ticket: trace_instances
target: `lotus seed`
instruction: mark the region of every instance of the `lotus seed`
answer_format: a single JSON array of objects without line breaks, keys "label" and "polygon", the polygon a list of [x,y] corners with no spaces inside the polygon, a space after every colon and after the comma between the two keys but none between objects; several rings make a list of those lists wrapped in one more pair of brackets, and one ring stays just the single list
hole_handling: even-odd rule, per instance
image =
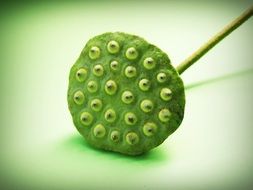
[{"label": "lotus seed", "polygon": [[85,100],[84,93],[83,95],[82,91],[78,90],[80,91],[75,92],[74,97],[73,98],[75,103],[79,105],[83,104],[84,102],[84,98]]},{"label": "lotus seed", "polygon": [[126,113],[124,119],[126,124],[129,125],[133,125],[137,122],[137,118],[135,114],[131,112],[127,112],[129,113]]},{"label": "lotus seed", "polygon": [[104,137],[106,133],[106,129],[105,128],[102,124],[99,124],[95,126],[93,132],[94,136],[98,138],[100,138]]},{"label": "lotus seed", "polygon": [[134,132],[129,132],[126,136],[126,142],[130,145],[136,145],[139,141],[139,136]]},{"label": "lotus seed", "polygon": [[119,131],[115,131],[117,130],[111,132],[111,136],[110,137],[113,142],[118,142],[120,139],[120,135]]},{"label": "lotus seed", "polygon": [[86,69],[82,68],[80,69],[76,72],[76,77],[77,81],[82,82],[86,79],[87,75],[87,73]]},{"label": "lotus seed", "polygon": [[150,69],[149,70],[154,68],[156,64],[154,60],[152,59],[154,58],[149,57],[145,59],[143,63],[143,64],[146,69]]},{"label": "lotus seed", "polygon": [[105,112],[105,116],[104,116],[106,120],[106,121],[111,123],[115,121],[116,117],[116,113],[113,109],[109,109]]},{"label": "lotus seed", "polygon": [[91,48],[89,52],[89,57],[94,60],[95,59],[99,58],[100,54],[100,49],[98,47],[95,46],[91,47]]},{"label": "lotus seed", "polygon": [[169,121],[169,120],[171,116],[171,112],[167,109],[162,109],[159,113],[158,118],[159,116],[160,121],[165,122]]},{"label": "lotus seed", "polygon": [[107,94],[112,95],[116,93],[117,89],[117,84],[112,80],[110,80],[106,82],[105,86],[105,90]]},{"label": "lotus seed", "polygon": [[111,41],[108,43],[107,48],[108,52],[113,54],[118,53],[120,48],[118,42],[117,42],[113,40],[114,41]]},{"label": "lotus seed", "polygon": [[165,73],[159,73],[157,76],[157,81],[160,83],[164,83],[167,79],[167,77]]},{"label": "lotus seed", "polygon": [[133,47],[129,47],[131,48],[128,48],[125,55],[126,55],[126,56],[129,60],[133,60],[137,58],[138,57],[138,53],[136,49]]},{"label": "lotus seed", "polygon": [[142,111],[147,113],[152,111],[152,110],[154,106],[152,101],[145,99],[147,100],[144,100],[142,101],[140,106]]},{"label": "lotus seed", "polygon": [[98,90],[98,86],[96,81],[89,81],[87,85],[87,88],[89,92],[93,93],[97,91]]},{"label": "lotus seed", "polygon": [[136,72],[136,68],[132,66],[127,66],[125,70],[125,73],[126,77],[131,78],[136,76],[137,75]]},{"label": "lotus seed", "polygon": [[157,129],[157,125],[156,124],[152,122],[150,122],[146,123],[143,127],[143,131],[144,135],[148,136],[148,137],[152,136],[156,133]]},{"label": "lotus seed", "polygon": [[97,76],[102,76],[104,72],[104,69],[102,65],[95,65],[93,69],[93,74]]},{"label": "lotus seed", "polygon": [[83,125],[88,126],[92,123],[93,119],[93,117],[90,113],[86,112],[83,112],[80,117],[80,120]]},{"label": "lotus seed", "polygon": [[115,60],[111,62],[110,65],[111,69],[115,71],[118,70],[119,66],[119,65],[118,61],[115,61]]},{"label": "lotus seed", "polygon": [[124,91],[122,94],[121,99],[124,103],[129,104],[133,102],[134,98],[134,97],[131,91]]},{"label": "lotus seed", "polygon": [[167,101],[171,99],[172,92],[171,91],[169,88],[163,88],[160,93],[160,97],[164,100]]},{"label": "lotus seed", "polygon": [[150,81],[147,79],[141,79],[139,82],[139,87],[142,91],[146,91],[149,90],[150,86]]},{"label": "lotus seed", "polygon": [[90,105],[93,110],[98,112],[99,111],[102,109],[102,101],[99,99],[95,99],[93,100],[92,100]]}]

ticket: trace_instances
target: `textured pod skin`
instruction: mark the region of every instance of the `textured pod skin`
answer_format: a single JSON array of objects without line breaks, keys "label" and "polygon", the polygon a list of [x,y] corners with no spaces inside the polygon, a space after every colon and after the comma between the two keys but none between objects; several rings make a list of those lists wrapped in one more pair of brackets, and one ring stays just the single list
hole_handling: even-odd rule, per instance
[{"label": "textured pod skin", "polygon": [[[96,36],[88,41],[75,64],[72,66],[69,77],[68,100],[68,106],[72,116],[74,124],[81,135],[85,138],[88,143],[97,148],[118,152],[129,155],[139,155],[159,145],[171,134],[177,129],[183,120],[185,101],[184,86],[182,81],[176,70],[170,63],[168,56],[158,48],[137,36],[119,32],[114,33],[106,33]],[[74,99],[76,91],[83,92],[84,100],[81,104]],[[90,91],[87,86],[90,81],[95,81],[97,85],[97,91]],[[80,116],[85,112],[90,113],[93,117],[91,123]],[[165,119],[159,119],[159,112],[162,116],[164,109],[169,110],[170,114],[164,114]],[[149,104],[141,104],[144,100],[148,100],[153,103],[150,109]],[[127,91],[131,92],[133,96],[127,96],[128,92],[123,99],[122,94]],[[101,100],[101,105],[94,105],[94,99]],[[99,74],[94,73],[94,66],[101,65],[100,69],[96,70]],[[87,71],[80,81],[78,73],[83,73]],[[97,125],[105,127],[102,130],[98,130]],[[96,110],[93,106],[101,106],[101,108]],[[125,69],[130,66],[136,69]],[[145,87],[147,80],[149,87]],[[112,109],[115,112],[107,112]],[[82,123],[90,123],[88,126]],[[114,44],[111,48],[109,44]],[[131,101],[126,100],[131,97]],[[150,131],[148,126],[152,126]]]}]

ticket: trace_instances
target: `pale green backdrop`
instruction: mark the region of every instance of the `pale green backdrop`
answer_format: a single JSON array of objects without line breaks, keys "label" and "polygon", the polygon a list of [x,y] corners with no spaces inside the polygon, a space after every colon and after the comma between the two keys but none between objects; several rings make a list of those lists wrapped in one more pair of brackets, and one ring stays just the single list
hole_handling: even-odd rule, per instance
[{"label": "pale green backdrop", "polygon": [[0,182],[2,189],[128,189],[169,189],[173,190],[184,189],[249,189],[253,184],[253,84],[253,17],[211,51],[195,65],[182,75],[186,88],[186,107],[184,120],[180,128],[159,147],[140,157],[130,157],[96,150],[88,146],[75,129],[68,111],[66,97],[69,71],[87,40],[95,35],[109,31],[121,31],[139,35],[168,53],[175,66],[225,25],[244,11],[253,1],[236,1],[82,1],[78,2],[70,1],[33,1],[6,3],[0,4],[0,138]]}]

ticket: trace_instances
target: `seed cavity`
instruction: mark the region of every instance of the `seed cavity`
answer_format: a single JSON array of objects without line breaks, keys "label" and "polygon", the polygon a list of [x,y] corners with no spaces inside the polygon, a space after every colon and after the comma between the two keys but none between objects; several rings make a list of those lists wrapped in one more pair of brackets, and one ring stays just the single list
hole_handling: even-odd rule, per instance
[{"label": "seed cavity", "polygon": [[112,131],[110,137],[110,139],[114,142],[119,142],[120,138],[120,132],[115,130],[116,131]]},{"label": "seed cavity", "polygon": [[74,102],[78,105],[80,105],[84,103],[85,98],[83,92],[79,90],[80,91],[75,92],[73,98]]},{"label": "seed cavity", "polygon": [[111,69],[115,71],[117,71],[119,69],[119,65],[118,61],[115,61],[115,60],[111,62],[110,65]]},{"label": "seed cavity", "polygon": [[129,47],[131,48],[128,48],[125,54],[127,58],[127,59],[132,60],[136,59],[138,57],[138,53],[136,49],[133,47]]},{"label": "seed cavity", "polygon": [[79,69],[76,73],[76,80],[80,82],[86,81],[85,80],[87,77],[87,70],[83,68]]},{"label": "seed cavity", "polygon": [[125,73],[126,77],[131,78],[136,76],[137,74],[136,68],[132,66],[127,66],[125,70]]},{"label": "seed cavity", "polygon": [[170,120],[171,114],[171,112],[167,109],[165,108],[160,111],[158,116],[161,122],[168,122]]},{"label": "seed cavity", "polygon": [[96,81],[89,81],[87,85],[87,88],[89,92],[94,93],[98,90],[98,85]]},{"label": "seed cavity", "polygon": [[80,116],[80,120],[83,125],[88,126],[92,123],[93,119],[93,116],[88,112],[83,112]]},{"label": "seed cavity", "polygon": [[129,104],[133,102],[134,101],[134,97],[132,92],[130,91],[124,91],[122,94],[121,99],[124,103]]},{"label": "seed cavity", "polygon": [[95,65],[93,68],[93,74],[97,76],[102,76],[104,72],[104,69],[102,65]]},{"label": "seed cavity", "polygon": [[143,132],[145,136],[150,137],[154,135],[157,131],[157,125],[156,124],[152,122],[150,122],[146,123],[143,127]]},{"label": "seed cavity", "polygon": [[172,95],[172,91],[168,88],[163,88],[160,93],[160,97],[165,101],[167,101],[171,99]]},{"label": "seed cavity", "polygon": [[93,130],[93,133],[96,138],[103,138],[104,137],[106,133],[106,129],[105,128],[102,124],[99,124],[95,126]]},{"label": "seed cavity", "polygon": [[148,91],[150,88],[151,84],[149,80],[147,79],[141,79],[139,82],[139,88],[143,91]]},{"label": "seed cavity", "polygon": [[143,61],[143,65],[146,69],[150,70],[154,68],[156,64],[153,58],[149,57],[148,57]]},{"label": "seed cavity", "polygon": [[147,99],[146,99],[142,101],[140,105],[142,111],[146,113],[151,112],[153,109],[154,105],[152,101]]},{"label": "seed cavity", "polygon": [[107,94],[111,95],[115,94],[117,90],[117,86],[116,82],[112,81],[114,80],[110,80],[106,82],[105,86],[105,90]]},{"label": "seed cavity", "polygon": [[129,132],[126,136],[126,142],[130,145],[136,145],[139,141],[139,136],[134,132]]},{"label": "seed cavity", "polygon": [[96,46],[95,46],[91,47],[91,49],[89,51],[89,57],[94,60],[95,59],[99,58],[100,54],[100,49]]},{"label": "seed cavity", "polygon": [[102,108],[102,101],[99,99],[93,99],[90,104],[90,105],[92,109],[93,110],[97,112],[101,110]]},{"label": "seed cavity", "polygon": [[137,122],[137,118],[135,114],[131,112],[129,112],[125,114],[124,119],[126,124],[129,125],[133,125]]},{"label": "seed cavity", "polygon": [[166,82],[167,78],[166,74],[164,73],[159,73],[157,76],[157,80],[159,83],[163,83]]},{"label": "seed cavity", "polygon": [[113,40],[111,41],[107,44],[107,48],[108,52],[113,54],[118,53],[120,48],[118,42],[117,42]]},{"label": "seed cavity", "polygon": [[112,109],[108,109],[105,113],[105,115],[104,116],[106,121],[111,123],[115,121],[116,119],[116,112]]}]

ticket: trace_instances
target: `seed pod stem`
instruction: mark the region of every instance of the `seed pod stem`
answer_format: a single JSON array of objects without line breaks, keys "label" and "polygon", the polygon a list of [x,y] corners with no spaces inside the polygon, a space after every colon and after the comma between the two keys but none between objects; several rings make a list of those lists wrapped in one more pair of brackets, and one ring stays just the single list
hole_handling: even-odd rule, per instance
[{"label": "seed pod stem", "polygon": [[176,69],[177,69],[178,73],[181,74],[192,65],[197,61],[211,49],[218,43],[247,20],[253,15],[253,6],[252,6],[248,9],[233,21],[224,28],[220,32],[215,35],[208,41],[203,45],[195,52],[190,56],[178,65]]}]

